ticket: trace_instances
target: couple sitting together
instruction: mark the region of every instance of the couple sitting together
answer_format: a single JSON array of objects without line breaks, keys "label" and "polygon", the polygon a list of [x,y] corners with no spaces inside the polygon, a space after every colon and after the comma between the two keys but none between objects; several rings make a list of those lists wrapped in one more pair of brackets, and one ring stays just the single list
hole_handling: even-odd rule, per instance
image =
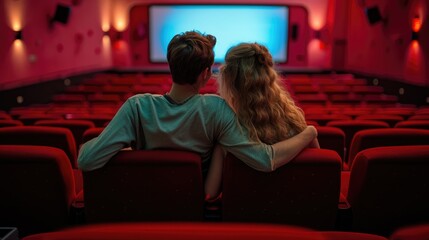
[{"label": "couple sitting together", "polygon": [[215,62],[213,49],[216,43],[216,37],[193,31],[189,31],[173,37],[168,46],[167,58],[173,82],[170,91],[164,95],[140,94],[130,97],[122,106],[100,135],[84,144],[79,151],[78,164],[82,170],[87,171],[103,167],[117,152],[124,148],[130,147],[134,150],[149,149],[171,149],[192,151],[201,155],[207,200],[216,198],[220,192],[223,159],[228,151],[254,169],[267,172],[273,171],[290,161],[306,147],[319,147],[316,128],[306,125],[303,112],[294,102],[290,95],[282,86],[281,80],[274,68],[273,58],[265,46],[255,43],[243,43],[229,49],[225,57],[225,63],[220,67],[218,80],[219,96],[212,94],[200,95],[199,91],[212,76],[212,66]]}]

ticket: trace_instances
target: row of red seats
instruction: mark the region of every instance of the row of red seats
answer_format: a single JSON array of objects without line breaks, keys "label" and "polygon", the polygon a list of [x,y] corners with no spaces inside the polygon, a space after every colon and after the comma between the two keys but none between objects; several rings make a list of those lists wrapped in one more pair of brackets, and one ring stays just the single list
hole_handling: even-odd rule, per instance
[{"label": "row of red seats", "polygon": [[[235,179],[224,179],[224,183],[229,183],[228,185],[224,185],[223,206],[224,211],[228,210],[232,211],[242,209],[246,209],[242,205],[229,208],[225,201],[231,201],[243,198],[244,203],[247,197],[253,200],[257,196],[263,197],[258,201],[269,201],[262,204],[253,203],[248,206],[247,214],[241,213],[231,214],[228,216],[243,217],[250,219],[250,209],[257,209],[257,206],[265,209],[258,212],[264,212],[270,215],[266,210],[268,206],[274,206],[281,203],[284,204],[284,199],[276,203],[275,199],[281,196],[291,198],[290,194],[283,195],[282,191],[275,191],[271,189],[273,196],[270,196],[270,191],[265,193],[267,189],[263,186],[274,186],[275,182],[284,184],[278,188],[293,192],[301,193],[296,197],[298,198],[290,201],[290,208],[283,206],[284,210],[293,211],[286,214],[288,216],[296,216],[289,220],[319,228],[326,228],[334,224],[336,213],[333,209],[337,209],[340,188],[342,194],[340,200],[340,205],[346,205],[350,202],[348,200],[351,190],[351,185],[347,184],[357,180],[352,180],[354,169],[361,169],[361,174],[356,175],[358,178],[363,176],[362,173],[366,173],[359,164],[362,160],[358,160],[362,154],[362,150],[375,147],[397,145],[423,145],[429,143],[429,130],[405,129],[378,129],[374,130],[366,130],[358,132],[357,135],[367,136],[361,138],[360,149],[356,151],[357,155],[353,159],[353,163],[349,172],[341,171],[342,164],[341,157],[335,151],[323,149],[317,150],[313,149],[309,149],[300,154],[296,160],[297,164],[302,162],[307,168],[301,172],[295,172],[293,165],[270,174],[261,173],[253,170],[247,167],[246,173],[250,179],[246,180],[241,184],[237,184],[246,177],[238,177],[236,170],[230,176]],[[47,145],[62,149],[67,157],[67,161],[72,170],[75,189],[75,194],[79,193],[82,188],[82,179],[81,172],[76,168],[75,157],[76,148],[73,141],[73,137],[70,130],[61,128],[37,127],[11,127],[0,129],[0,144]],[[114,183],[104,184],[106,193],[102,199],[112,198],[112,194],[122,197],[127,194],[120,191],[127,191],[127,188],[135,179],[126,184],[124,183],[125,179],[121,179],[118,184],[125,184],[124,186],[112,187]],[[403,154],[411,154],[406,158],[411,159],[423,147],[414,147],[410,146],[395,152],[394,156],[403,156]],[[117,208],[119,202],[115,202],[111,205],[112,210],[127,211],[128,207]],[[308,208],[299,210],[293,214],[296,206],[304,203]],[[118,156],[131,156],[139,157],[138,152],[129,152]],[[122,169],[115,173],[107,173],[103,177],[120,176],[119,172],[124,170]],[[234,156],[229,156],[226,161],[234,165],[242,162],[235,160],[229,161]],[[109,168],[103,168],[103,170],[91,172],[86,174],[97,174],[107,172]],[[279,207],[274,207],[271,213],[276,217],[279,213]],[[308,207],[312,204],[322,204],[327,203],[328,205],[321,207]],[[94,193],[100,194],[102,186],[94,187]],[[279,180],[278,177],[281,176],[283,171],[288,172],[285,179]],[[261,184],[265,178],[272,179],[273,183]],[[85,191],[91,191],[87,186],[87,178],[84,175]],[[94,181],[102,184],[112,181],[107,179]],[[106,211],[100,211],[101,219],[106,219]],[[261,186],[261,192],[256,195],[255,186]],[[108,207],[94,203],[95,208],[100,207],[105,210]],[[417,196],[425,200],[425,190]],[[245,190],[246,188],[249,192],[237,195],[237,191]],[[411,167],[424,167],[423,163],[417,165],[413,163]],[[313,194],[307,197],[297,188],[301,188],[307,194]],[[324,196],[319,200],[315,201],[315,197],[321,194]],[[5,151],[11,154],[11,148],[5,146]],[[386,168],[390,173],[395,165],[389,166]],[[298,218],[302,214],[305,216],[310,215],[311,212],[313,216],[310,218],[304,217]],[[234,189],[229,196],[228,192],[228,187]],[[406,164],[407,162],[397,165],[398,169],[402,168],[402,164]],[[427,184],[424,180],[415,184]],[[362,179],[363,183],[353,185],[360,186],[367,181]],[[85,195],[85,206],[89,200]],[[274,221],[278,218],[270,217],[270,221]],[[397,170],[393,169],[396,175],[400,175]],[[121,216],[130,216],[127,214],[123,214],[117,213]],[[260,179],[254,183],[248,184],[255,181],[251,179]],[[392,152],[394,150],[388,149],[386,153]],[[25,154],[26,158],[34,154]],[[256,216],[252,219],[258,219],[262,216]],[[366,163],[362,165],[366,168],[369,165]],[[301,157],[308,160],[297,160]],[[237,165],[238,169],[246,169]],[[139,200],[133,203],[136,204],[141,203]],[[322,147],[324,140],[320,139]],[[378,149],[374,152],[384,152]],[[409,172],[406,174],[415,174],[415,172]],[[229,215],[224,213],[224,219]],[[305,185],[306,182],[310,183],[310,186]],[[421,156],[428,158],[426,154]],[[134,204],[126,202],[122,204]],[[236,190],[233,186],[241,189]],[[418,185],[423,189],[426,187]],[[291,184],[286,184],[289,180]],[[160,190],[158,187],[155,192]],[[7,183],[12,181],[3,181]],[[11,204],[5,204],[6,207]],[[114,214],[113,217],[119,217]],[[228,174],[223,177],[227,178]],[[28,134],[24,134],[26,130]],[[111,162],[115,163],[115,159]],[[261,179],[257,178],[261,175]],[[406,196],[409,198],[414,196]],[[353,219],[357,218],[353,215]],[[334,194],[329,195],[329,192]],[[298,185],[292,183],[299,183]],[[155,181],[158,182],[159,178]]]},{"label": "row of red seats", "polygon": [[[313,124],[322,125],[326,125],[328,121],[343,120],[350,120],[354,119],[361,120],[375,120],[387,122],[393,128],[397,122],[408,120],[429,120],[429,108],[423,107],[419,109],[405,108],[340,108],[332,107],[307,107],[303,109],[306,114],[306,119]],[[121,105],[102,105],[89,107],[80,105],[65,105],[63,106],[53,105],[37,106],[16,108],[12,109],[7,113],[0,114],[0,119],[12,119],[21,120],[26,125],[32,125],[36,120],[57,119],[86,119],[104,123],[112,118]]]},{"label": "row of red seats", "polygon": [[[90,240],[95,239],[118,240],[151,239],[161,239],[194,240],[205,239],[209,240],[228,239],[232,237],[238,240],[268,239],[273,240],[294,240],[298,239],[303,240],[387,240],[387,238],[379,236],[361,233],[332,231],[316,231],[309,229],[292,226],[283,226],[264,224],[217,223],[179,223],[175,222],[161,223],[151,223],[106,224],[102,224],[79,227],[60,231],[38,234],[23,238],[23,240],[64,240],[75,239]],[[416,226],[405,227],[398,230],[389,237],[390,240],[426,240],[429,233],[429,224]]]},{"label": "row of red seats", "polygon": [[[342,226],[349,225],[347,230],[371,233],[387,236],[400,227],[429,221],[429,208],[426,203],[429,199],[427,172],[429,168],[429,145],[372,148],[359,153],[351,170],[351,177],[346,195],[341,197],[340,212],[339,205],[341,160],[334,151],[323,149],[306,149],[287,165],[272,173],[266,173],[255,171],[231,155],[226,158],[223,178],[222,209],[222,222],[250,222],[292,224],[320,230],[336,230],[339,222]],[[153,221],[204,221],[204,199],[200,157],[196,153],[164,150],[152,151],[122,151],[101,169],[84,173],[84,208],[86,223]],[[0,199],[1,224],[18,226],[24,235],[42,231],[51,231],[70,225],[70,213],[72,205],[77,206],[82,200],[74,188],[72,168],[64,152],[56,148],[41,146],[0,145],[0,176],[2,192],[8,197]],[[342,211],[350,211],[351,222],[345,222]]]}]

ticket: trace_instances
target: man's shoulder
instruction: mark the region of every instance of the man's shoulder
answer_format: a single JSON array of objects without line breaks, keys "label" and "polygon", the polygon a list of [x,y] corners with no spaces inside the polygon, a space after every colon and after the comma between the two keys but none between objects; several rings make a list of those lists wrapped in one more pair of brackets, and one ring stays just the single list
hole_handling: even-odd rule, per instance
[{"label": "man's shoulder", "polygon": [[144,93],[142,94],[137,94],[130,97],[129,97],[127,101],[135,102],[136,101],[150,101],[158,99],[163,98],[163,95],[158,94]]},{"label": "man's shoulder", "polygon": [[205,102],[216,104],[226,104],[225,100],[218,95],[214,94],[202,94],[200,95],[202,99],[204,99]]}]

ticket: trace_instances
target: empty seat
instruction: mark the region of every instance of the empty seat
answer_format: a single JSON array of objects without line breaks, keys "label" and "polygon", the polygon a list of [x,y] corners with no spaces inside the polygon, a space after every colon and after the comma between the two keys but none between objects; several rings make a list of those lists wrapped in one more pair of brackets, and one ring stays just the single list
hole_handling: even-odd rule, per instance
[{"label": "empty seat", "polygon": [[12,117],[7,113],[3,111],[0,111],[0,119],[12,119]]},{"label": "empty seat", "polygon": [[86,101],[86,98],[84,94],[58,94],[53,96],[52,101],[58,103],[74,103],[81,104]]},{"label": "empty seat", "polygon": [[356,133],[353,138],[351,143],[348,161],[349,168],[353,163],[354,158],[359,152],[369,148],[379,147],[386,146],[398,146],[421,145],[425,145],[429,143],[429,130],[414,129],[398,128],[390,128],[386,129],[377,129],[363,130]]},{"label": "empty seat", "polygon": [[0,190],[1,194],[0,201],[0,226],[17,226],[21,237],[28,234],[55,230],[67,226],[70,222],[70,211],[71,205],[76,196],[72,169],[68,158],[62,150],[56,148],[43,146],[32,146],[0,145]]},{"label": "empty seat", "polygon": [[389,128],[389,126],[386,122],[373,120],[337,120],[335,121],[331,121],[327,123],[327,126],[339,128],[340,129],[344,132],[345,136],[345,147],[346,149],[344,159],[348,160],[348,150],[349,152],[351,142],[355,133],[361,130],[369,129],[384,128]]},{"label": "empty seat", "polygon": [[35,122],[35,124],[33,125],[40,126],[44,126],[61,127],[69,129],[73,134],[77,149],[82,144],[83,136],[84,132],[88,129],[96,127],[95,126],[93,122],[88,120],[42,120]]},{"label": "empty seat", "polygon": [[342,114],[309,114],[305,116],[307,120],[311,120],[316,121],[322,126],[325,126],[327,122],[335,120],[350,120],[353,118],[349,116]]},{"label": "empty seat", "polygon": [[344,160],[345,152],[345,134],[340,128],[323,126],[316,126],[316,128],[318,132],[318,137],[317,137],[320,147],[320,148],[333,150],[337,152],[343,161]]},{"label": "empty seat", "polygon": [[113,114],[109,113],[102,113],[100,114],[95,114],[97,115],[89,114],[67,114],[65,115],[65,119],[70,120],[74,119],[75,120],[87,120],[92,121],[95,125],[97,127],[103,127],[108,123],[109,123],[112,118],[113,118]]},{"label": "empty seat", "polygon": [[320,229],[333,229],[336,219],[340,187],[341,158],[335,151],[324,149],[304,149],[295,159],[273,172],[267,173],[254,170],[229,153],[225,159],[224,166],[222,192],[222,221],[257,222],[291,224]]},{"label": "empty seat", "polygon": [[283,225],[259,224],[227,223],[182,223],[172,222],[170,223],[149,223],[101,224],[75,227],[55,232],[37,234],[26,237],[22,240],[68,240],[72,239],[91,240],[97,239],[114,240],[156,239],[197,240],[203,239],[208,240],[230,239],[241,240],[260,240],[258,239],[283,240],[388,240],[380,236],[362,233],[327,231],[321,232],[295,226]]},{"label": "empty seat", "polygon": [[68,129],[59,127],[41,126],[18,126],[14,127],[0,128],[0,144],[5,145],[23,145],[46,146],[54,147],[63,150],[67,156],[67,161],[69,161],[73,169],[76,191],[77,192],[81,191],[83,186],[81,171],[77,167],[77,150],[72,132]]},{"label": "empty seat", "polygon": [[412,128],[421,129],[425,129],[429,130],[429,119],[427,120],[408,120],[399,122],[394,126],[397,128]]},{"label": "empty seat", "polygon": [[326,94],[320,93],[315,94],[309,93],[304,93],[300,94],[295,94],[294,97],[299,104],[326,104],[326,103],[328,100],[328,98]]},{"label": "empty seat", "polygon": [[74,168],[77,168],[76,157],[77,159],[77,152],[75,143],[74,138],[72,133],[69,129],[56,127],[38,126],[17,126],[15,127],[0,128],[0,144],[5,145],[28,145],[49,146],[58,148],[64,151],[68,157],[71,164]]},{"label": "empty seat", "polygon": [[60,114],[54,114],[40,113],[36,113],[32,114],[28,113],[27,114],[23,114],[18,117],[18,121],[19,119],[25,125],[32,125],[36,122],[40,120],[52,120],[63,119],[62,115]]},{"label": "empty seat", "polygon": [[411,226],[403,227],[397,230],[390,236],[390,240],[428,240],[429,232],[429,223],[424,223],[426,224],[422,224]]},{"label": "empty seat", "polygon": [[384,114],[370,114],[366,115],[360,115],[356,117],[356,119],[363,120],[372,120],[383,121],[388,123],[390,127],[394,127],[397,122],[405,120],[404,119],[404,117],[398,115]]},{"label": "empty seat", "polygon": [[22,122],[18,120],[8,119],[0,119],[0,128],[3,127],[21,126],[23,126],[23,123]]},{"label": "empty seat", "polygon": [[429,120],[429,114],[415,114],[417,115],[413,115],[408,118],[408,120]]},{"label": "empty seat", "polygon": [[386,236],[392,233],[396,229],[406,225],[422,223],[429,221],[429,190],[428,186],[429,180],[429,145],[424,145],[420,146],[401,146],[373,148],[362,151],[357,155],[351,168],[347,199],[351,207],[352,217],[352,224],[353,230],[381,234]]},{"label": "empty seat", "polygon": [[323,233],[307,229],[294,226],[259,224],[225,223],[179,223],[175,222],[163,223],[152,223],[103,224],[77,227],[56,232],[38,234],[24,238],[23,240],[68,240],[72,239],[91,240],[97,239],[114,240],[156,239],[197,240],[203,239],[208,240],[232,239],[239,240],[256,240],[263,239],[278,240],[282,239],[307,240],[331,240],[324,237]]},{"label": "empty seat", "polygon": [[94,138],[99,136],[104,129],[104,127],[94,127],[96,128],[91,128],[86,130],[83,134],[82,143],[84,143]]},{"label": "empty seat", "polygon": [[204,198],[201,165],[201,160],[198,154],[189,152],[168,150],[140,150],[138,151],[121,151],[116,155],[103,167],[93,171],[83,172],[84,178],[84,191],[85,215],[87,223],[104,222],[141,221],[203,221],[203,208]]}]

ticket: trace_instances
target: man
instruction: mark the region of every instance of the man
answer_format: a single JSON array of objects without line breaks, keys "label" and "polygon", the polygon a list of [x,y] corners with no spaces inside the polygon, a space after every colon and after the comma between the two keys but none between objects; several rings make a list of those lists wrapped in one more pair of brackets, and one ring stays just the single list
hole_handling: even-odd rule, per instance
[{"label": "man", "polygon": [[78,159],[78,165],[83,170],[93,170],[101,167],[120,150],[127,147],[134,149],[170,149],[187,150],[199,153],[202,159],[203,175],[207,172],[214,145],[218,144],[251,167],[261,171],[272,171],[286,163],[316,138],[317,132],[313,126],[308,127],[302,132],[294,137],[272,145],[267,145],[260,142],[250,141],[246,129],[241,127],[235,114],[225,101],[216,95],[199,95],[199,91],[211,77],[211,68],[214,62],[214,55],[213,48],[217,42],[214,36],[201,34],[195,31],[175,35],[168,45],[167,57],[173,81],[171,90],[164,95],[142,94],[131,97],[125,102],[108,125],[100,135],[84,144],[81,148]]}]

